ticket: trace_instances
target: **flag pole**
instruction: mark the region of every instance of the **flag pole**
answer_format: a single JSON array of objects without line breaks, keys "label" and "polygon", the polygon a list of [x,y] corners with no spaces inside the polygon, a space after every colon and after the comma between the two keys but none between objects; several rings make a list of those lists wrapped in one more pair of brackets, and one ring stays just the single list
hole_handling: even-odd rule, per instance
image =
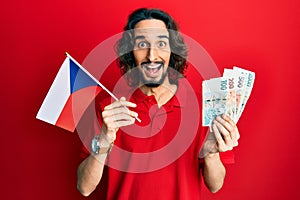
[{"label": "flag pole", "polygon": [[[91,74],[83,67],[72,57],[69,53],[65,52],[66,56],[73,61],[76,65],[80,67],[81,71],[82,70],[91,78],[103,89],[114,99],[117,101],[119,101],[119,99],[111,92],[101,83]],[[141,122],[141,120],[137,117],[135,117],[138,122]]]}]

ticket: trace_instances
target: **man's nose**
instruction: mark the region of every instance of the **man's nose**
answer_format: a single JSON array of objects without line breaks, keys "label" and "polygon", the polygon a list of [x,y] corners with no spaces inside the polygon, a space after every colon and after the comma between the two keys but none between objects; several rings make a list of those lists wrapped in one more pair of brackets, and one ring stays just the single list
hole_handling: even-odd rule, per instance
[{"label": "man's nose", "polygon": [[148,53],[147,57],[152,63],[152,61],[156,61],[158,59],[158,55],[157,48],[153,47],[151,47],[148,49]]}]

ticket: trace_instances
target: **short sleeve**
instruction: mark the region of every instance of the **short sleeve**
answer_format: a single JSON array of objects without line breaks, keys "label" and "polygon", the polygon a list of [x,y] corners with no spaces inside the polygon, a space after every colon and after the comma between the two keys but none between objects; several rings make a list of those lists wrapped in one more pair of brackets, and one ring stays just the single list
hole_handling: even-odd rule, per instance
[{"label": "short sleeve", "polygon": [[[221,152],[219,153],[221,162],[224,164],[234,164],[235,162],[234,152],[231,150],[232,151]],[[200,158],[199,161],[200,165],[202,165],[204,161],[204,158]]]},{"label": "short sleeve", "polygon": [[231,151],[221,152],[220,154],[220,158],[223,164],[233,164],[235,161],[234,157],[234,153],[231,149]]}]

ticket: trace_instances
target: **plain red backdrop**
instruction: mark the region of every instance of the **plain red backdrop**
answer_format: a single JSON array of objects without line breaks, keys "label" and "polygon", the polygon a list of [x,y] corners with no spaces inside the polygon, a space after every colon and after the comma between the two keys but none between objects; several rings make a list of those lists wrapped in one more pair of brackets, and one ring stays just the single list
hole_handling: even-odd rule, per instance
[{"label": "plain red backdrop", "polygon": [[213,195],[206,191],[202,194],[204,199],[256,200],[265,199],[299,199],[300,195],[296,189],[300,178],[298,146],[300,138],[300,131],[298,119],[300,108],[299,104],[300,92],[299,88],[300,66],[299,58],[300,40],[300,2],[296,0],[259,0],[245,1],[235,0],[219,1],[187,0],[169,1],[165,0],[139,1],[135,0],[121,1],[95,1],[64,0],[40,1],[34,0],[22,1],[2,1],[0,16],[1,29],[0,34],[1,62],[1,101],[2,105],[1,118],[1,134],[0,199],[90,199],[94,197],[84,198],[76,191],[76,170],[80,161],[79,154],[81,142],[77,135],[35,119],[38,110],[64,58],[64,52],[68,50],[81,63],[89,52],[103,40],[121,31],[130,12],[139,7],[156,7],[166,10],[179,22],[182,32],[198,41],[209,52],[221,71],[234,65],[246,68],[256,73],[255,87],[243,115],[238,124],[241,135],[239,148],[235,149],[236,163],[228,167],[225,185],[219,193]]}]

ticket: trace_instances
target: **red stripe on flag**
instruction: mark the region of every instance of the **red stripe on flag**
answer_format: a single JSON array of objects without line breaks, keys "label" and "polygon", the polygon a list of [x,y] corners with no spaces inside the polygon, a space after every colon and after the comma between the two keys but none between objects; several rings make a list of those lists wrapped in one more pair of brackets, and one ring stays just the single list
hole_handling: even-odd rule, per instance
[{"label": "red stripe on flag", "polygon": [[97,86],[91,86],[84,88],[77,91],[70,95],[58,119],[55,125],[65,129],[69,131],[74,132],[75,129],[81,117],[87,108],[90,104],[92,102],[102,89],[103,88],[101,88]]}]

